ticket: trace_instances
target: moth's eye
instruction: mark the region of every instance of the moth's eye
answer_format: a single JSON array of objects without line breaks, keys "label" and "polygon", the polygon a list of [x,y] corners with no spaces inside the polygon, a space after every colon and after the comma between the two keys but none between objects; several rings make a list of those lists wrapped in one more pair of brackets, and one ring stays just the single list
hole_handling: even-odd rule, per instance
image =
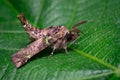
[{"label": "moth's eye", "polygon": [[72,39],[72,35],[71,34],[67,34],[66,37],[67,37],[67,41],[70,41]]}]

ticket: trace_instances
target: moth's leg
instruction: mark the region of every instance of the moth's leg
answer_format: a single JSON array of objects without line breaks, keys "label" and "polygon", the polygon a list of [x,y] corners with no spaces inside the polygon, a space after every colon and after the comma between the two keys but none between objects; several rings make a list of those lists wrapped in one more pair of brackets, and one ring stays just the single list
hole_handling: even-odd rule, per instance
[{"label": "moth's leg", "polygon": [[53,49],[50,55],[51,56],[52,56],[56,48],[57,47],[53,47]]},{"label": "moth's leg", "polygon": [[67,48],[65,48],[65,50],[66,54],[69,54]]},{"label": "moth's leg", "polygon": [[50,56],[52,56],[55,50],[59,48],[60,46],[61,43],[62,45],[62,41],[63,40],[59,39],[52,45],[53,50],[54,51],[52,51]]},{"label": "moth's leg", "polygon": [[63,49],[64,49],[66,54],[69,54],[67,48],[67,46],[64,46]]},{"label": "moth's leg", "polygon": [[62,46],[63,50],[64,49],[66,54],[69,54],[67,50],[67,43],[66,38],[64,41],[63,39]]}]

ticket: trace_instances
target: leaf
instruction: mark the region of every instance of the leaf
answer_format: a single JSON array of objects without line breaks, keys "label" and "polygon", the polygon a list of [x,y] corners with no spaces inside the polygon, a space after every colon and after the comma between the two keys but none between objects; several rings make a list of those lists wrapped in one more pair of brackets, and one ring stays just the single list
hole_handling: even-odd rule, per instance
[{"label": "leaf", "polygon": [[[120,79],[120,53],[119,55],[120,49],[120,4],[119,6],[120,1],[118,0],[103,0],[105,1],[97,0],[58,0],[22,0],[0,0],[0,79],[3,80],[80,80],[82,79],[91,80],[95,79],[99,80],[103,79],[110,80],[115,80]],[[53,56],[49,59],[48,58],[52,50],[50,49],[46,49],[41,52],[37,55],[32,58],[26,65],[18,69],[16,69],[11,60],[11,55],[15,53],[22,48],[28,45],[30,42],[28,35],[27,35],[22,27],[22,26],[16,17],[19,14],[23,12],[26,16],[31,24],[42,29],[48,27],[52,25],[65,25],[69,30],[72,26],[72,25],[82,20],[88,20],[88,23],[80,26],[78,27],[86,34],[82,35],[82,33],[79,38],[74,42],[76,43],[69,43],[68,48],[69,46],[69,55],[66,55],[64,51],[59,51],[61,50],[56,51]]]}]

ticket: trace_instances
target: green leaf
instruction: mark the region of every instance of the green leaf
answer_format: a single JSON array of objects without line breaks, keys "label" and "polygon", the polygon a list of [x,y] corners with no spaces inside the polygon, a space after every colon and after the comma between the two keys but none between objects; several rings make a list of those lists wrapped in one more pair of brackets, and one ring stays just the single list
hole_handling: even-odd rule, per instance
[{"label": "green leaf", "polygon": [[[85,79],[86,80],[119,80],[120,78],[120,4],[119,6],[120,0],[0,0],[0,80],[81,80]],[[84,20],[88,20],[88,23],[80,26],[78,27],[86,34],[82,35],[82,33],[79,38],[73,43],[69,43],[68,47],[69,49],[69,55],[66,55],[64,51],[57,50],[51,58],[49,60],[48,57],[52,50],[50,49],[46,49],[41,52],[37,55],[32,58],[27,64],[22,67],[18,69],[16,69],[11,60],[11,55],[15,54],[17,51],[26,46],[30,43],[29,37],[26,33],[22,27],[21,23],[19,21],[16,16],[21,13],[24,13],[31,24],[42,29],[46,28],[52,25],[65,25],[69,30],[72,26],[72,25],[80,21]]]}]

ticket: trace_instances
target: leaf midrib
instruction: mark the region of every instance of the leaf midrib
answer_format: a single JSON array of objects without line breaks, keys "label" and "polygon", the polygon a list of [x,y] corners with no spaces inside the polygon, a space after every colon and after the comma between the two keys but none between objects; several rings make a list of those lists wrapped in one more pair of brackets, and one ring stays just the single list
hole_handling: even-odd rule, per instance
[{"label": "leaf midrib", "polygon": [[118,71],[118,68],[114,66],[109,63],[102,61],[104,60],[98,59],[98,58],[91,55],[82,51],[81,51],[78,49],[71,48],[71,49],[80,54],[84,56],[97,62],[107,67],[108,68],[109,68],[116,71],[117,69]]}]

